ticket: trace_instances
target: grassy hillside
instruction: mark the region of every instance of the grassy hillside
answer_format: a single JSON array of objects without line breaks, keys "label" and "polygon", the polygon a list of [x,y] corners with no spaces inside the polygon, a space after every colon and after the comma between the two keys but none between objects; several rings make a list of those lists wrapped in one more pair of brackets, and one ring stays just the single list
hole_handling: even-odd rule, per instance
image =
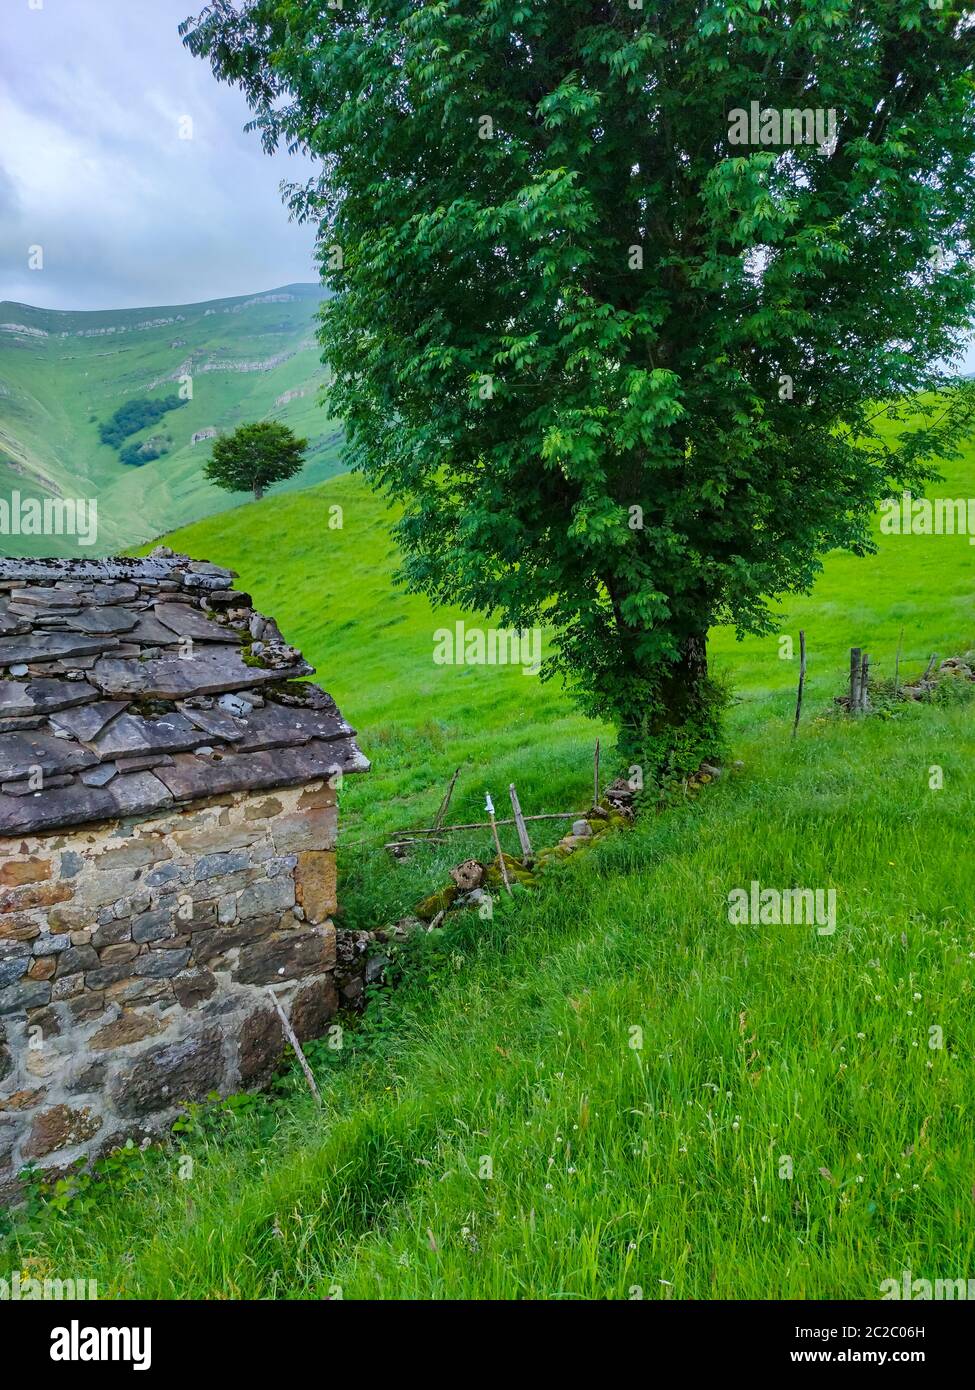
[{"label": "grassy hillside", "polygon": [[[294,490],[336,473],[340,430],[317,404],[324,376],[314,332],[321,292],[317,286],[298,284],[257,295],[191,305],[83,313],[47,311],[9,302],[0,303],[0,498],[17,489],[24,495],[98,499],[98,546],[82,553],[73,537],[0,537],[0,554],[109,554],[243,501],[205,483],[200,470],[213,444],[191,442],[194,435],[207,429],[230,430],[249,420],[280,419],[310,439],[309,462],[302,475],[286,486]],[[193,377],[193,400],[125,440],[138,446],[158,435],[168,439],[168,453],[136,467],[123,464],[116,449],[100,442],[98,426],[127,401],[163,398],[176,393],[183,373]]]},{"label": "grassy hillside", "polygon": [[[133,1297],[654,1298],[877,1297],[884,1278],[964,1276],[973,1265],[971,1158],[975,950],[970,831],[975,810],[973,704],[935,704],[851,723],[831,714],[851,643],[869,648],[877,673],[889,674],[902,628],[906,675],[914,675],[932,650],[944,655],[975,648],[975,550],[964,537],[887,537],[870,560],[832,557],[813,597],[786,605],[782,631],[810,639],[810,680],[800,738],[789,739],[797,661],[781,660],[776,639],[736,644],[729,633],[713,634],[713,656],[737,693],[729,718],[729,753],[743,768],[547,874],[538,890],[417,940],[395,961],[400,987],[376,999],[340,1049],[311,1047],[325,1105],[318,1113],[293,1071],[274,1100],[194,1119],[172,1148],[125,1164],[107,1191],[16,1238],[13,1253],[39,1269],[82,1269],[109,1294]],[[453,808],[461,820],[516,781],[526,811],[586,805],[595,727],[571,711],[558,691],[514,670],[434,666],[432,631],[452,618],[392,589],[384,512],[356,478],[341,477],[300,496],[279,496],[177,532],[171,544],[236,567],[257,601],[303,649],[352,722],[375,769],[342,791],[341,888],[345,925],[374,926],[393,920],[468,852],[490,853],[478,835],[394,866],[380,846],[393,828],[430,821],[452,768],[463,767]],[[837,890],[837,932],[729,924],[727,893],[751,882]],[[975,486],[973,451],[938,490],[967,497]],[[327,529],[327,505],[343,505],[344,529]],[[944,789],[930,790],[929,768],[943,768]]]}]

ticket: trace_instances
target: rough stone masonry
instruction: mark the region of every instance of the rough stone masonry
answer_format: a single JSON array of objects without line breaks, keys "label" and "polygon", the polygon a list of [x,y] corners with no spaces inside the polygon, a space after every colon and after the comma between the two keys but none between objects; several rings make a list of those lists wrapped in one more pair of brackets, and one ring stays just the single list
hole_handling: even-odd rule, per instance
[{"label": "rough stone masonry", "polygon": [[336,786],[343,775],[369,767],[330,696],[302,678],[313,670],[233,583],[233,572],[160,549],[141,561],[0,561],[0,1202],[17,1198],[19,1171],[28,1164],[61,1173],[76,1160],[165,1131],[187,1101],[258,1086],[270,1076],[285,1045],[267,987],[272,986],[300,1040],[322,1034],[337,1004],[335,905]]}]

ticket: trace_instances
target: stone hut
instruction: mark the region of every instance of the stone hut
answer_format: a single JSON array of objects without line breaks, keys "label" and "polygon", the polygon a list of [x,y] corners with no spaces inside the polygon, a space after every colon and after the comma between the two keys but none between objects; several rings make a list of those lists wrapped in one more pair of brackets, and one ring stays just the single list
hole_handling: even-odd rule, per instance
[{"label": "stone hut", "polygon": [[26,1165],[62,1171],[74,1161],[167,1129],[184,1102],[260,1085],[273,1071],[284,1045],[272,989],[301,1040],[322,1034],[336,1006],[335,849],[340,776],[369,768],[332,698],[304,678],[314,670],[233,584],[234,572],[159,548],[144,560],[0,560],[0,1201],[17,1194],[16,1174]]}]

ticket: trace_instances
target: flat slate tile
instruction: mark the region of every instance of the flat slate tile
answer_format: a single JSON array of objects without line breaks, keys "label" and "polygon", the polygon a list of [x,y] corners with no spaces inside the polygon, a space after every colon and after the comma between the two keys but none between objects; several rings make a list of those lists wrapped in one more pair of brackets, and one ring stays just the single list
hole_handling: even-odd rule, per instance
[{"label": "flat slate tile", "polygon": [[[173,764],[173,756],[155,751],[139,755],[119,757],[113,765],[119,773],[127,773],[144,770],[154,771],[159,768]],[[90,779],[87,785],[92,785]]]},{"label": "flat slate tile", "polygon": [[114,762],[104,762],[81,772],[80,779],[85,786],[92,787],[101,787],[107,784],[118,772],[118,768]]},{"label": "flat slate tile", "polygon": [[103,732],[92,740],[92,747],[101,760],[155,753],[177,752],[197,748],[206,742],[206,735],[182,714],[174,712],[150,718],[129,714],[121,714],[111,722]]},{"label": "flat slate tile", "polygon": [[138,598],[140,591],[138,585],[130,582],[120,582],[116,583],[94,584],[93,593],[95,602],[99,604],[117,604],[129,602]]},{"label": "flat slate tile", "polygon": [[3,782],[0,786],[3,792],[10,795],[19,797],[43,795],[47,790],[73,785],[75,780],[73,776],[65,774],[45,776],[43,792],[31,787],[29,778],[19,782]]},{"label": "flat slate tile", "polygon": [[160,768],[158,774],[177,800],[184,801],[241,790],[258,790],[280,786],[300,785],[306,781],[325,778],[340,770],[344,773],[366,770],[369,765],[351,739],[320,743],[314,742],[298,747],[240,754],[235,751],[218,758],[207,758],[187,754],[174,757],[174,766]]},{"label": "flat slate tile", "polygon": [[44,775],[78,771],[95,763],[98,759],[81,745],[70,740],[61,739],[43,731],[26,731],[22,732],[0,734],[0,780],[17,780],[27,777],[32,767],[40,767]]},{"label": "flat slate tile", "polygon": [[125,815],[149,813],[171,804],[172,798],[168,791],[151,772],[139,772],[116,776],[106,787],[89,787],[79,782],[69,787],[51,789],[32,797],[0,795],[0,836],[30,834],[65,826],[85,824],[112,819]]},{"label": "flat slate tile", "polygon": [[331,715],[319,710],[288,706],[269,702],[262,708],[256,709],[242,719],[246,731],[238,745],[240,751],[258,750],[299,745],[314,739],[327,740],[351,736],[355,731],[339,715]]},{"label": "flat slate tile", "polygon": [[28,560],[15,558],[0,558],[0,580],[11,579],[19,582],[32,581],[54,585],[60,582],[80,582],[84,581],[107,582],[125,581],[136,582],[170,579],[174,566],[172,558],[140,557],[85,560],[52,558]]},{"label": "flat slate tile", "polygon": [[30,624],[27,618],[12,610],[7,600],[0,598],[0,636],[8,636],[24,632],[29,629]]},{"label": "flat slate tile", "polygon": [[51,724],[66,731],[74,738],[84,743],[90,742],[98,736],[110,721],[127,708],[126,701],[114,701],[96,700],[91,703],[55,713],[50,716]]},{"label": "flat slate tile", "polygon": [[58,632],[33,632],[0,639],[0,666],[8,666],[16,664],[60,660],[77,655],[100,654],[111,650],[116,645],[115,638]]},{"label": "flat slate tile", "polygon": [[167,787],[149,770],[117,775],[105,789],[111,796],[117,810],[124,814],[136,814],[156,810],[170,804],[173,799]]},{"label": "flat slate tile", "polygon": [[162,699],[181,699],[194,694],[215,694],[287,679],[308,673],[309,667],[280,671],[249,666],[243,660],[237,650],[228,648],[207,648],[197,645],[192,660],[162,660],[140,661],[103,658],[96,663],[90,678],[107,694],[130,694]]},{"label": "flat slate tile", "polygon": [[205,734],[211,738],[223,741],[236,742],[244,737],[245,727],[244,720],[220,709],[195,709],[181,706],[181,712]]},{"label": "flat slate tile", "polygon": [[170,604],[156,603],[153,610],[156,618],[178,637],[188,637],[195,641],[204,641],[240,645],[240,638],[237,633],[225,626],[206,618],[200,611],[186,604]]},{"label": "flat slate tile", "polygon": [[162,623],[149,611],[139,612],[137,624],[130,633],[126,634],[126,641],[136,641],[147,646],[168,646],[175,647],[178,641],[177,637],[171,629]]},{"label": "flat slate tile", "polygon": [[64,588],[56,585],[48,587],[38,586],[16,588],[11,591],[11,600],[20,604],[31,605],[42,609],[74,608],[78,606],[78,589]]},{"label": "flat slate tile", "polygon": [[98,692],[88,683],[52,678],[39,678],[28,681],[0,680],[0,716],[42,714],[77,706],[98,698]]},{"label": "flat slate tile", "polygon": [[[139,614],[131,609],[111,606],[96,606],[80,610],[65,620],[68,631],[94,635],[112,635],[120,633],[130,634],[139,621]],[[127,640],[133,639],[127,635]]]}]

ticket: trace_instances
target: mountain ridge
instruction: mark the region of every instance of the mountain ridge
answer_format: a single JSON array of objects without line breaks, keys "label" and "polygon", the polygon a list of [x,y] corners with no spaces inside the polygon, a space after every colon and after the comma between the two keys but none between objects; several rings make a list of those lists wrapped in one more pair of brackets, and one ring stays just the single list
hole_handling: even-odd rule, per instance
[{"label": "mountain ridge", "polygon": [[113,315],[171,314],[184,310],[204,309],[237,304],[242,306],[262,302],[269,302],[272,296],[292,295],[296,298],[311,298],[318,302],[325,298],[325,290],[313,282],[295,282],[243,295],[217,297],[213,299],[166,304],[134,306],[127,308],[69,310],[48,308],[13,300],[0,299],[0,325],[4,322],[8,310],[16,310],[30,314],[67,319],[102,318]]}]

